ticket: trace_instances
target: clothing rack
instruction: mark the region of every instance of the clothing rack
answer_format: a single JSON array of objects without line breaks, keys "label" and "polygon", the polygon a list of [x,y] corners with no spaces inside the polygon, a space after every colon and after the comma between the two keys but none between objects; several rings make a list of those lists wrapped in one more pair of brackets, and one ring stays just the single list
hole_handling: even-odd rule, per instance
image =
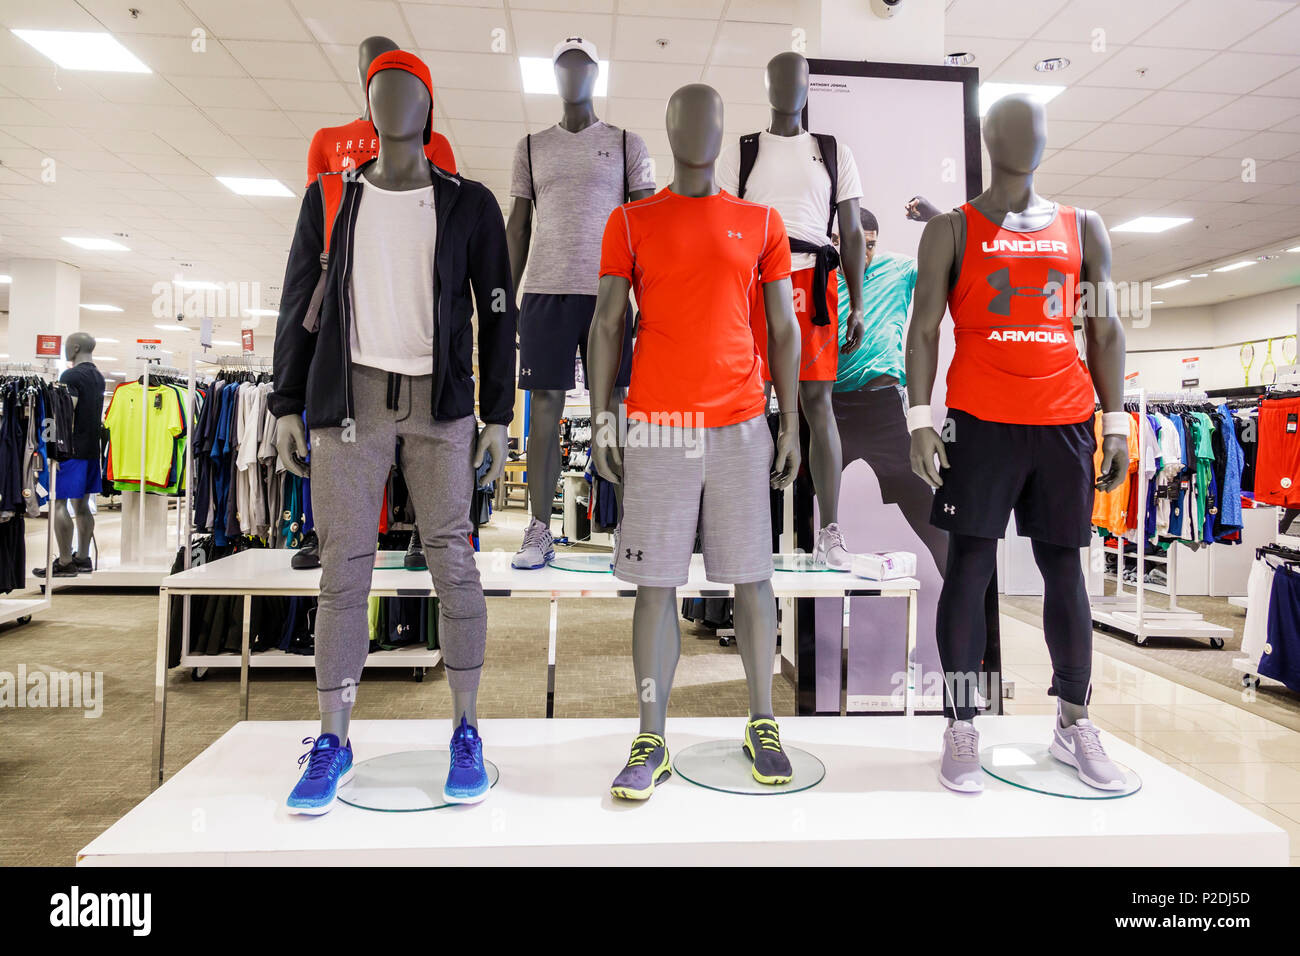
[{"label": "clothing rack", "polygon": [[[50,483],[47,509],[44,575],[40,585],[41,597],[20,598],[0,597],[0,624],[15,622],[19,624],[28,624],[33,614],[51,609],[53,589],[51,585],[54,559],[56,552],[54,544],[54,510],[56,506],[57,477],[58,463],[49,460],[47,447],[47,465]],[[37,364],[22,362],[0,363],[0,377],[48,377],[52,381],[56,381],[55,370],[51,363]]]},{"label": "clothing rack", "polygon": [[[1179,607],[1177,599],[1177,543],[1172,543],[1163,561],[1166,565],[1168,609],[1148,610],[1145,592],[1158,588],[1146,582],[1147,544],[1145,517],[1149,483],[1142,464],[1147,446],[1146,430],[1142,426],[1146,418],[1149,403],[1190,405],[1207,403],[1210,399],[1204,391],[1148,392],[1142,388],[1124,390],[1125,405],[1134,399],[1138,407],[1138,501],[1144,512],[1138,522],[1136,546],[1137,572],[1133,595],[1129,597],[1124,586],[1125,538],[1118,535],[1115,596],[1095,598],[1090,604],[1094,624],[1133,635],[1138,645],[1145,645],[1150,637],[1206,637],[1213,648],[1222,648],[1231,630],[1204,620],[1202,614]],[[1103,545],[1103,552],[1112,551]]]}]

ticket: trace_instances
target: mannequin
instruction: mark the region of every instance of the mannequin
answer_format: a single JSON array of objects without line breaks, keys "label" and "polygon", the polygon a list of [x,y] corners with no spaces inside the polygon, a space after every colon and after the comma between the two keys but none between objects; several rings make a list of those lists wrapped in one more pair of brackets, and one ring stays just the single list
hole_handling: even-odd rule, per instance
[{"label": "mannequin", "polygon": [[[74,407],[73,458],[58,465],[57,492],[59,496],[50,510],[59,551],[51,572],[52,577],[70,577],[94,571],[89,553],[95,527],[95,518],[88,501],[101,490],[100,429],[103,417],[104,378],[93,362],[92,354],[97,341],[88,333],[79,331],[68,336],[65,345],[65,358],[72,366],[61,375],[60,381],[68,386]],[[44,577],[45,568],[33,569],[33,576]],[[73,547],[74,531],[77,548]]]},{"label": "mannequin", "polygon": [[[379,146],[378,135],[370,117],[369,101],[361,118],[342,126],[321,128],[313,136],[307,157],[307,186],[315,181],[320,174],[354,169],[362,163],[376,156]],[[400,49],[394,41],[385,36],[371,36],[362,40],[358,47],[358,82],[365,97],[366,80],[371,63],[382,54]],[[432,163],[454,174],[457,168],[451,145],[442,134],[431,130],[429,141],[425,146],[425,154]],[[296,569],[309,569],[319,567],[318,539],[313,528],[304,532],[302,543],[292,562]],[[418,527],[413,527],[404,565],[411,570],[427,569],[427,561],[423,552]],[[309,484],[303,492],[309,495]]]},{"label": "mannequin", "polygon": [[[475,706],[486,633],[486,606],[468,535],[474,470],[491,458],[480,487],[501,475],[513,399],[514,306],[495,293],[509,285],[509,266],[499,208],[487,188],[444,172],[429,161],[423,148],[430,132],[430,83],[427,68],[415,55],[395,50],[377,57],[369,69],[368,100],[380,141],[378,156],[344,179],[326,286],[317,330],[305,329],[302,321],[320,269],[322,185],[308,187],[287,270],[275,348],[275,389],[268,402],[277,419],[276,449],[285,466],[302,477],[308,474],[304,409],[312,434],[310,471],[322,562],[321,594],[316,631],[316,669],[322,721],[305,773],[288,801],[291,813],[326,813],[351,770],[350,715],[367,648],[366,605],[375,548],[374,526],[392,449],[399,438],[441,608],[440,633],[453,705],[452,761],[443,797],[450,802],[478,803],[488,792]],[[479,407],[485,426],[476,433],[471,365],[471,289],[478,313]]]},{"label": "mannequin", "polygon": [[[606,227],[602,252],[600,290],[589,342],[595,466],[603,477],[622,484],[624,510],[614,574],[638,585],[633,618],[633,659],[640,704],[640,729],[627,764],[610,789],[620,799],[646,799],[671,772],[664,734],[668,701],[680,647],[676,587],[685,582],[698,523],[708,579],[734,585],[736,633],[748,681],[750,718],[743,741],[757,781],[776,784],[793,778],[772,714],[771,679],[776,637],[767,488],[788,486],[799,467],[796,385],[799,355],[784,225],[777,211],[721,193],[714,174],[723,132],[723,101],[713,88],[694,83],[678,90],[669,101],[665,120],[675,166],[671,185],[651,198],[615,209]],[[757,274],[766,306],[769,362],[782,416],[774,451],[766,420],[759,362],[749,324],[750,288]],[[615,387],[632,278],[643,315],[627,404],[626,452],[619,449]]]},{"label": "mannequin", "polygon": [[[598,57],[594,43],[574,36],[557,43],[552,61],[563,109],[559,124],[519,142],[516,152],[511,190],[513,198],[507,225],[514,288],[524,290],[520,316],[520,387],[531,392],[527,451],[530,521],[523,543],[512,563],[519,568],[541,568],[554,554],[550,528],[555,490],[562,468],[559,431],[567,390],[574,387],[575,354],[587,362],[587,338],[596,302],[601,231],[611,211],[629,195],[634,201],[654,194],[647,148],[640,137],[600,122],[592,103],[598,72]],[[631,355],[631,309],[625,315],[624,353],[617,384],[620,390],[626,387]],[[533,232],[534,208],[539,209],[536,243]],[[522,281],[532,255],[526,289]]]},{"label": "mannequin", "polygon": [[[1107,759],[1087,710],[1091,661],[1091,621],[1078,550],[1089,542],[1094,487],[1108,491],[1118,486],[1128,469],[1128,416],[1122,411],[1125,344],[1110,288],[1110,246],[1105,227],[1097,213],[1057,205],[1035,193],[1033,180],[1047,141],[1044,106],[1015,94],[995,102],[983,127],[992,169],[990,188],[960,209],[935,217],[927,224],[921,240],[914,311],[907,341],[912,469],[937,490],[931,521],[950,532],[949,559],[938,611],[937,638],[944,667],[948,717],[940,779],[950,789],[968,793],[982,790],[972,675],[978,671],[984,648],[984,595],[996,564],[996,547],[1013,509],[1021,535],[1029,536],[1045,583],[1044,629],[1054,669],[1052,692],[1059,700],[1051,752],[1099,790],[1123,787],[1123,774]],[[958,342],[948,377],[948,419],[939,435],[928,406],[937,368],[939,333],[946,306],[953,312]],[[1087,358],[1086,367],[1074,347],[1072,315],[1082,312]],[[1093,389],[1105,410],[1100,430],[1093,425]],[[1094,466],[1098,430],[1105,435]]]},{"label": "mannequin", "polygon": [[[832,404],[837,352],[851,353],[861,345],[864,331],[862,289],[866,258],[859,218],[859,199],[863,192],[853,156],[846,144],[836,144],[835,194],[829,193],[830,178],[820,144],[801,126],[808,93],[808,61],[798,53],[787,52],[773,57],[766,66],[766,85],[772,114],[767,132],[750,137],[757,152],[751,172],[745,168],[744,143],[728,148],[719,163],[719,182],[722,188],[748,200],[774,206],[786,222],[795,256],[794,299],[801,332],[799,402],[810,429],[809,466],[818,503],[819,526],[813,551],[816,563],[847,571],[852,561],[837,523],[839,491],[843,467],[841,442]],[[843,270],[850,302],[844,346],[838,346],[836,265]],[[832,203],[839,236],[838,254],[829,233],[828,215]],[[762,309],[756,309],[755,337],[762,345]],[[818,278],[818,265],[831,271],[824,280]]]}]

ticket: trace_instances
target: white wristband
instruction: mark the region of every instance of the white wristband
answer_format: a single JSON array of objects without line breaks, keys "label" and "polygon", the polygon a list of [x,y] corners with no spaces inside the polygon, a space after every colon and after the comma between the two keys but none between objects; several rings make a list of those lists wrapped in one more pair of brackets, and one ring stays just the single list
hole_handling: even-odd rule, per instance
[{"label": "white wristband", "polygon": [[1130,432],[1131,416],[1126,412],[1102,412],[1102,426],[1103,436],[1117,435],[1127,437]]},{"label": "white wristband", "polygon": [[907,426],[909,433],[913,433],[919,429],[928,427],[933,429],[933,422],[931,406],[927,404],[909,407],[906,414]]}]

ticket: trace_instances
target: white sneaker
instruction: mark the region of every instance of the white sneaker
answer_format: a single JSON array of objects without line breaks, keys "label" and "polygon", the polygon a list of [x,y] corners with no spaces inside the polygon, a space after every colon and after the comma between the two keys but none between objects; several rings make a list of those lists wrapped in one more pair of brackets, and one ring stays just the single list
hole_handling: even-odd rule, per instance
[{"label": "white sneaker", "polygon": [[831,523],[817,532],[814,549],[813,559],[816,566],[823,566],[838,571],[851,571],[852,556],[846,549],[843,535],[836,523]]},{"label": "white sneaker", "polygon": [[512,566],[519,569],[534,569],[541,568],[552,560],[555,555],[553,544],[554,539],[548,525],[534,517],[530,521],[525,533],[522,545],[512,560]]}]

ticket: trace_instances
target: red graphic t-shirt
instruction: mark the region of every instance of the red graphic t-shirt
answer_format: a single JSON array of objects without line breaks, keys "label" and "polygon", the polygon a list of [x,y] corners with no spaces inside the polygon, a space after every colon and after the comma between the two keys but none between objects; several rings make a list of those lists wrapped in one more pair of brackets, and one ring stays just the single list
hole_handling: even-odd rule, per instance
[{"label": "red graphic t-shirt", "polygon": [[[308,152],[307,185],[315,181],[320,173],[340,172],[348,168],[354,168],[378,155],[379,137],[373,124],[369,119],[360,118],[343,126],[321,128],[313,136]],[[452,173],[458,172],[450,142],[441,134],[432,130],[430,141],[425,147],[425,155],[438,167]]]}]

